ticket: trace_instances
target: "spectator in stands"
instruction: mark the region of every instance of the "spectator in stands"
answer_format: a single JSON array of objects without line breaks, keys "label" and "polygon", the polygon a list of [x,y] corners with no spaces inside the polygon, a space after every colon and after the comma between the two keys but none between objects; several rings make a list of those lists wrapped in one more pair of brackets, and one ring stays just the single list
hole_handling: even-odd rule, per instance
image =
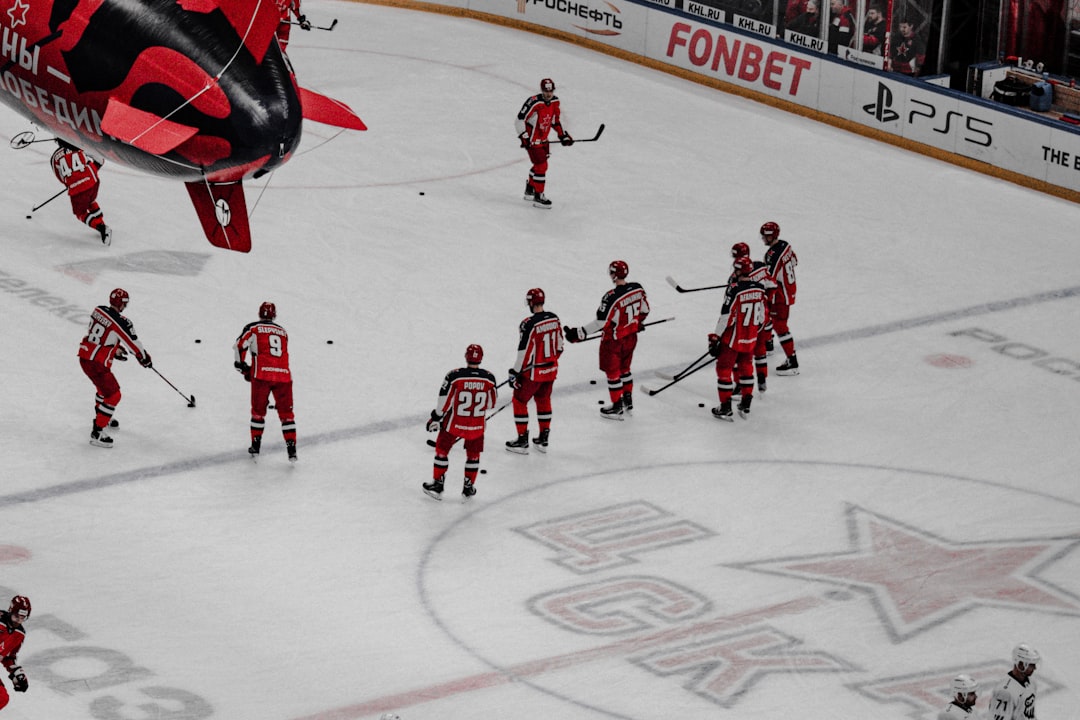
[{"label": "spectator in stands", "polygon": [[862,43],[862,51],[882,56],[886,33],[886,23],[881,7],[876,4],[871,4],[867,9],[864,23]]},{"label": "spectator in stands", "polygon": [[890,70],[914,77],[919,75],[925,60],[926,48],[926,42],[921,33],[917,33],[913,22],[908,19],[900,19],[898,25],[898,31],[893,35],[890,52]]},{"label": "spectator in stands", "polygon": [[787,29],[793,32],[816,37],[820,37],[820,16],[817,0],[806,0],[805,6],[805,10],[793,19],[789,24]]},{"label": "spectator in stands", "polygon": [[851,46],[857,30],[857,22],[853,13],[843,0],[830,0],[830,23],[828,37],[828,53],[837,54],[840,47],[846,48]]},{"label": "spectator in stands", "polygon": [[793,20],[805,11],[807,0],[786,0],[785,9],[781,31],[788,28]]}]

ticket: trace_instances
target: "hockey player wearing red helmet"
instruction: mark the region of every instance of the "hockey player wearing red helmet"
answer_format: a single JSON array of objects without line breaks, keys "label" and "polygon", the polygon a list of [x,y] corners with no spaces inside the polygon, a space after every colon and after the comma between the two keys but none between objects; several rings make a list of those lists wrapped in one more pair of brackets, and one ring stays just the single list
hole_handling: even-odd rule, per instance
[{"label": "hockey player wearing red helmet", "polygon": [[532,202],[535,207],[550,209],[552,203],[545,195],[546,175],[550,153],[549,134],[552,129],[556,132],[562,146],[571,146],[574,140],[561,124],[561,107],[559,98],[554,94],[555,84],[550,78],[544,78],[540,84],[541,92],[528,98],[523,104],[516,118],[516,127],[521,147],[527,151],[531,164],[529,175],[524,194],[524,199]]},{"label": "hockey player wearing red helmet", "polygon": [[[773,350],[773,344],[772,340],[773,326],[768,315],[768,303],[766,303],[766,316],[762,325],[759,341],[754,352],[754,366],[756,374],[757,384],[759,392],[765,392],[767,388],[768,368],[768,356]],[[753,269],[751,273],[751,279],[762,283],[767,291],[775,285],[769,278],[766,264],[762,261],[752,261]],[[748,244],[744,242],[737,242],[732,245],[731,251],[733,259],[750,258],[750,249]],[[730,294],[734,291],[737,281],[737,277],[734,271],[729,278],[726,303],[730,301]]]},{"label": "hockey player wearing red helmet", "polygon": [[602,331],[599,352],[599,368],[605,375],[611,404],[600,409],[601,416],[608,419],[621,420],[633,410],[633,378],[631,365],[639,333],[643,331],[645,321],[650,311],[645,291],[638,282],[627,282],[628,266],[624,260],[615,260],[608,265],[608,273],[615,286],[604,295],[597,310],[595,319],[581,327],[565,327],[566,338],[572,343],[580,342],[593,332]]},{"label": "hockey player wearing red helmet", "polygon": [[113,447],[113,439],[108,435],[107,428],[119,426],[113,416],[121,398],[120,386],[112,370],[113,361],[125,361],[129,352],[134,354],[144,368],[152,368],[152,359],[138,339],[130,320],[122,314],[131,299],[128,292],[122,288],[116,288],[110,294],[108,305],[99,305],[92,310],[88,330],[79,347],[78,356],[82,370],[95,386],[95,413],[90,438],[90,444],[98,447],[109,448]]},{"label": "hockey player wearing red helmet", "polygon": [[[17,655],[25,639],[24,623],[30,617],[31,605],[27,596],[17,595],[12,598],[8,611],[0,611],[0,659],[11,683],[13,690],[20,693],[28,691],[28,681],[24,671],[18,664]],[[0,681],[0,711],[9,703],[10,697],[3,683]]]},{"label": "hockey player wearing red helmet", "polygon": [[452,370],[446,374],[440,389],[437,402],[426,425],[428,432],[437,432],[432,481],[422,485],[423,492],[437,500],[441,500],[444,489],[445,475],[449,466],[449,453],[458,440],[463,440],[466,454],[462,497],[465,502],[476,494],[475,484],[479,469],[480,456],[484,448],[487,414],[496,403],[497,395],[495,376],[480,366],[485,352],[479,344],[470,344],[465,351],[466,366]]},{"label": "hockey player wearing red helmet", "polygon": [[725,302],[715,329],[708,337],[709,352],[716,358],[717,390],[720,405],[712,410],[713,416],[720,420],[733,421],[732,400],[736,387],[735,378],[737,372],[740,400],[738,412],[744,419],[749,416],[754,386],[754,351],[758,344],[765,315],[766,292],[762,283],[754,279],[755,267],[749,255],[734,258],[733,267],[733,282],[725,298]]},{"label": "hockey player wearing red helmet", "polygon": [[531,399],[535,403],[539,433],[532,441],[540,452],[547,452],[552,414],[551,393],[558,371],[558,362],[564,347],[562,325],[557,315],[543,308],[547,297],[541,288],[532,288],[526,294],[525,301],[530,313],[519,325],[519,342],[515,366],[510,369],[510,379],[514,389],[512,401],[517,438],[506,442],[506,450],[520,454],[528,454],[529,446],[528,425],[529,419],[528,404]]},{"label": "hockey player wearing red helmet", "polygon": [[760,229],[761,238],[767,248],[764,260],[770,279],[776,286],[770,289],[769,308],[769,317],[781,346],[786,356],[785,362],[775,368],[778,375],[799,375],[799,365],[792,336],[789,329],[789,318],[791,306],[795,303],[797,285],[795,269],[798,263],[797,257],[792,247],[784,240],[780,238],[780,226],[775,222],[770,221],[763,224]]},{"label": "hockey player wearing red helmet", "polygon": [[258,313],[260,320],[246,324],[234,345],[234,368],[250,383],[251,413],[249,429],[251,441],[248,451],[251,459],[257,461],[265,428],[265,420],[270,398],[273,397],[280,423],[289,461],[297,462],[297,435],[293,399],[293,387],[289,357],[289,340],[287,331],[276,321],[277,313],[275,304],[269,301],[261,303]]},{"label": "hockey player wearing red helmet", "polygon": [[111,244],[112,230],[105,224],[102,211],[97,202],[97,198],[100,186],[99,171],[103,163],[88,155],[81,149],[57,137],[57,149],[52,153],[51,162],[55,177],[66,187],[73,213],[78,220],[97,232],[103,244],[107,246]]}]

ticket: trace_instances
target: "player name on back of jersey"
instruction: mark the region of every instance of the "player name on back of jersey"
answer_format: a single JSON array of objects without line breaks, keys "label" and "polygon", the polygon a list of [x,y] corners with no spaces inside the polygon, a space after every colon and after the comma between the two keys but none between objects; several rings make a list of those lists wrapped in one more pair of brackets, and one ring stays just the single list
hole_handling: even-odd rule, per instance
[{"label": "player name on back of jersey", "polygon": [[488,382],[476,381],[464,381],[462,384],[463,389],[468,390],[486,390],[488,386]]},{"label": "player name on back of jersey", "polygon": [[281,328],[264,325],[260,325],[256,328],[256,332],[263,334],[267,334],[286,335],[285,331]]},{"label": "player name on back of jersey", "polygon": [[554,318],[537,324],[534,328],[534,331],[538,333],[553,332],[559,329],[560,323],[558,319]]}]

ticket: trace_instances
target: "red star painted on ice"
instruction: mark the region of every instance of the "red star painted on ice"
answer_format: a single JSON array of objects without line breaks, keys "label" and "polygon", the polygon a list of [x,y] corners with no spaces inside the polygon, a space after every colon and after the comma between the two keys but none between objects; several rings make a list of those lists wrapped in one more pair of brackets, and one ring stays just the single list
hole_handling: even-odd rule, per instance
[{"label": "red star painted on ice", "polygon": [[14,5],[8,10],[8,14],[11,19],[11,25],[12,29],[26,24],[26,14],[29,10],[30,6],[22,0],[15,0]]},{"label": "red star painted on ice", "polygon": [[1080,598],[1036,576],[1042,568],[1072,551],[1080,542],[1077,538],[1004,540],[984,543],[961,543],[949,541],[854,506],[847,512],[852,551],[742,564],[738,567],[817,581],[836,583],[869,595],[885,626],[898,642],[946,621],[979,605],[1080,615]]}]

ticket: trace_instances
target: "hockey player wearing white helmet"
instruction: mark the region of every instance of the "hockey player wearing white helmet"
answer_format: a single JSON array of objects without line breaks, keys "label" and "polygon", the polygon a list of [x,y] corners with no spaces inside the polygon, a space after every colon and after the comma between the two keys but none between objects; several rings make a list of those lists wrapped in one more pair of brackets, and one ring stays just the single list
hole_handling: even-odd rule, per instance
[{"label": "hockey player wearing white helmet", "polygon": [[955,677],[951,683],[952,699],[945,709],[938,714],[938,720],[974,720],[977,716],[974,710],[977,699],[978,684],[970,675],[962,674]]},{"label": "hockey player wearing white helmet", "polygon": [[1004,680],[995,685],[989,703],[989,720],[1037,720],[1035,705],[1037,685],[1032,676],[1041,658],[1037,650],[1025,643],[1021,643],[1012,650],[1013,667]]}]

